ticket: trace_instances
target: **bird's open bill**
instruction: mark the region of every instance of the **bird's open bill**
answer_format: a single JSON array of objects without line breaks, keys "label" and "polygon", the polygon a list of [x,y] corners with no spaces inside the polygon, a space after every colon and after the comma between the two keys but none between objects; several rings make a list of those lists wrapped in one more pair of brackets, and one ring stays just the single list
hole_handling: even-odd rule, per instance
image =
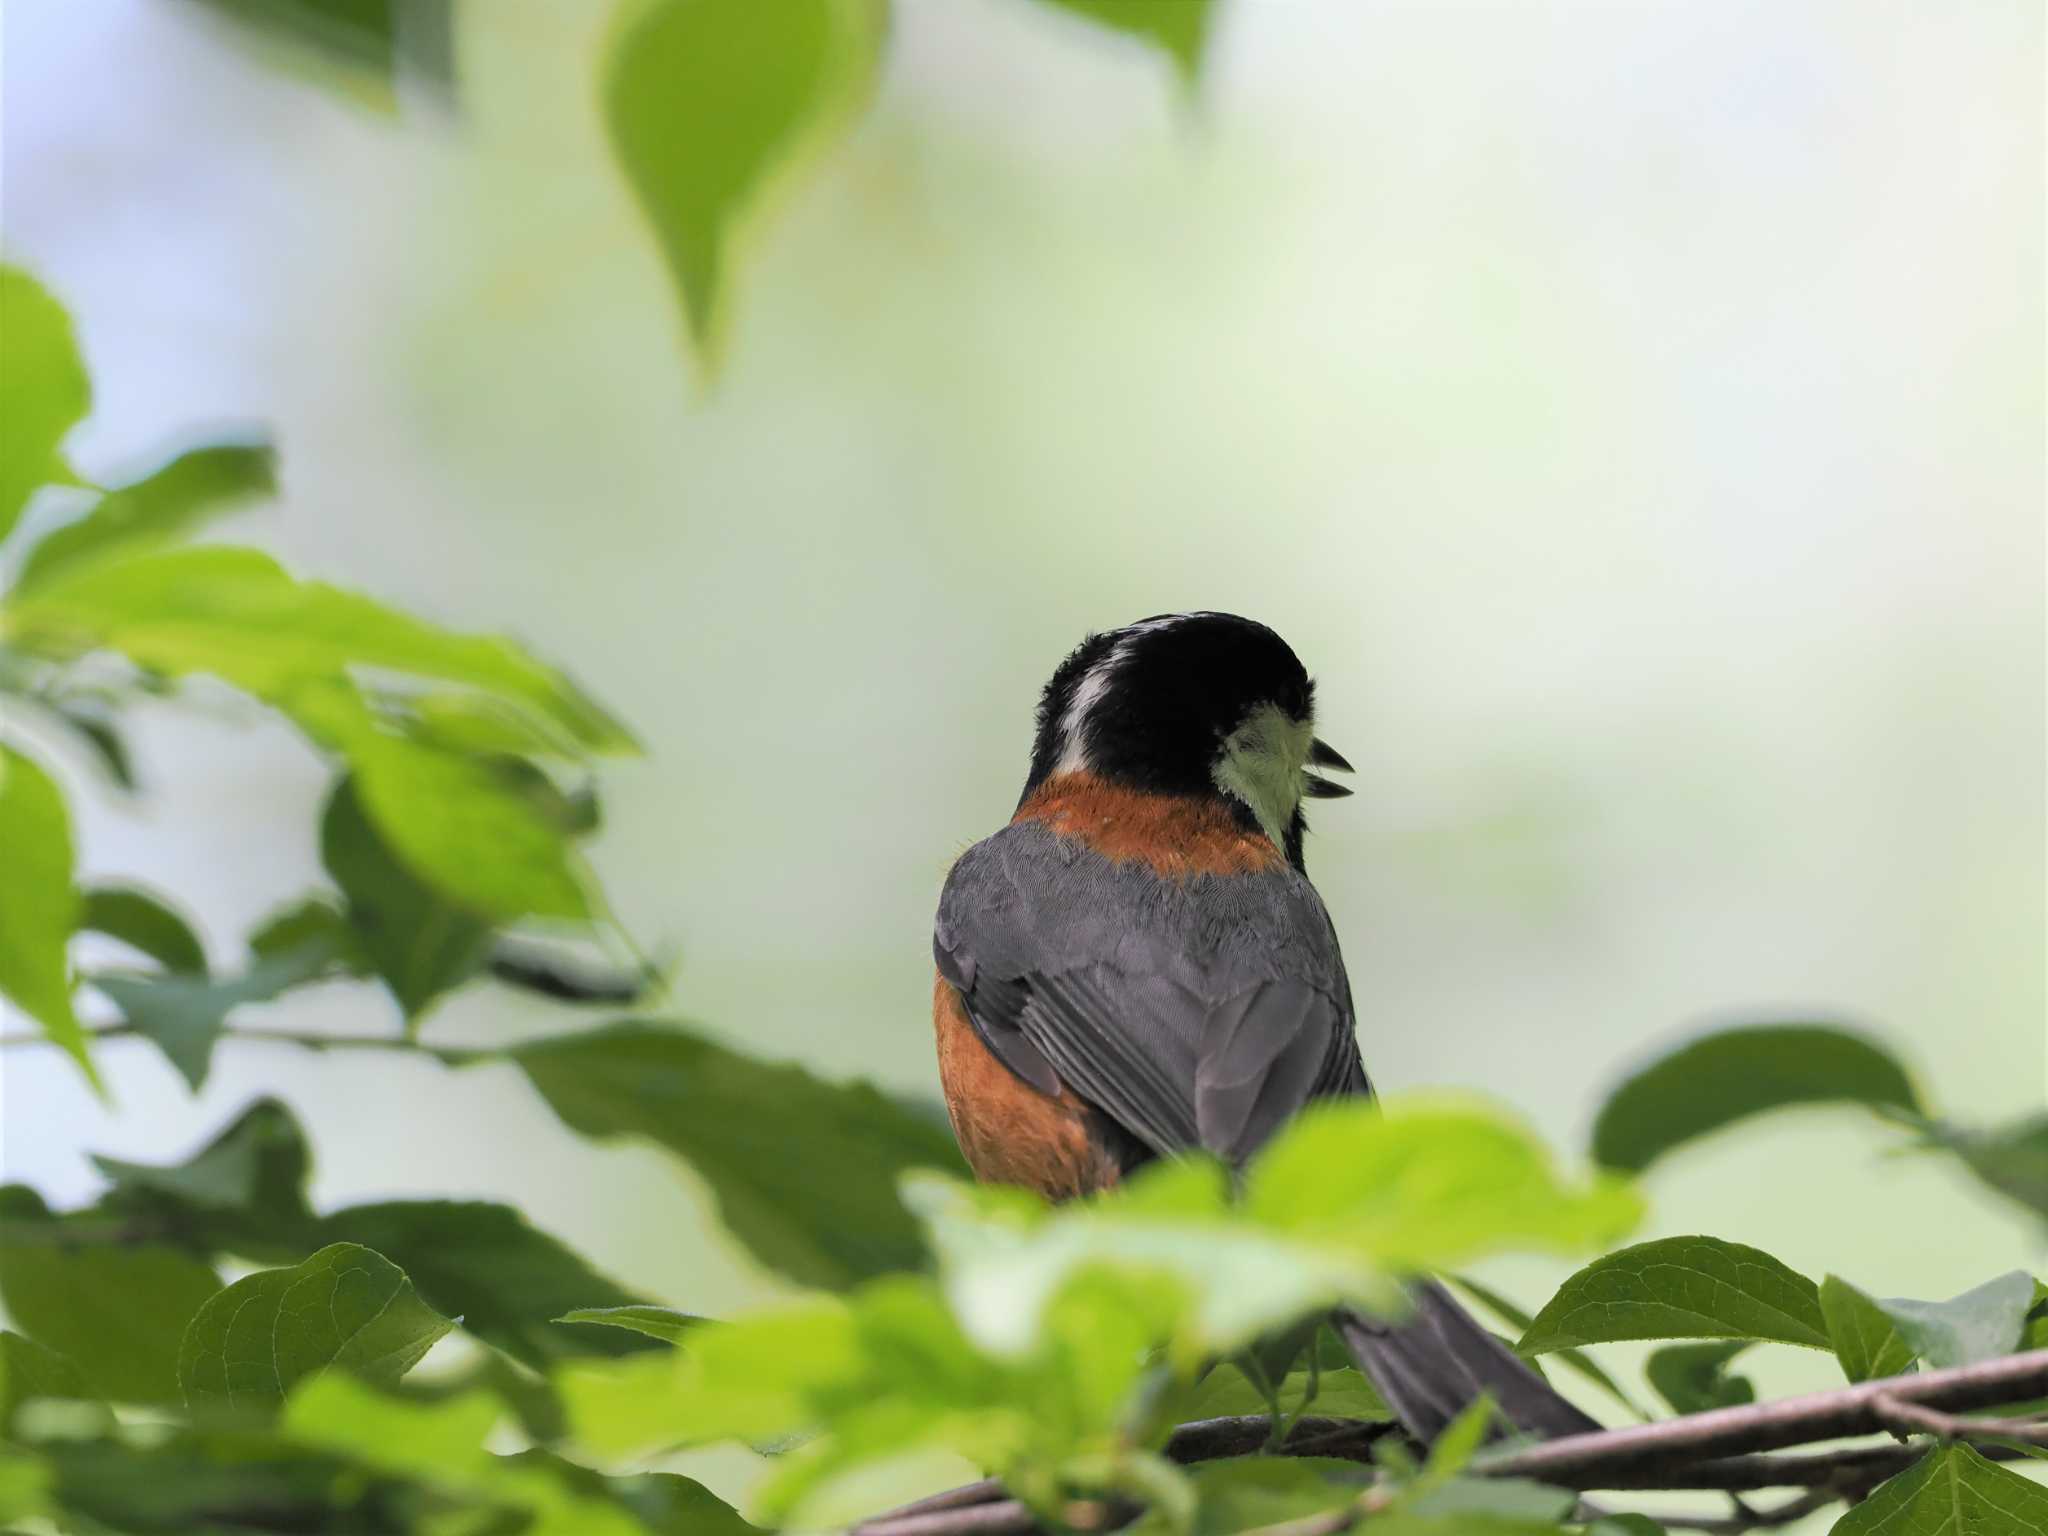
[{"label": "bird's open bill", "polygon": [[[1319,738],[1312,741],[1308,760],[1317,767],[1346,772],[1354,771],[1352,765],[1337,751]],[[1306,776],[1305,793],[1309,798],[1328,799],[1345,797],[1355,793],[1353,789],[1312,774]]]}]

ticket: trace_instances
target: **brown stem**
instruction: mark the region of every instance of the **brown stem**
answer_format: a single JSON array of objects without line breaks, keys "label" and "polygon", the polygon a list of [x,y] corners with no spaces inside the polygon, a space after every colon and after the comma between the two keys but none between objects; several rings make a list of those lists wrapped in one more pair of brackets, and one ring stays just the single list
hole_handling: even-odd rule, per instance
[{"label": "brown stem", "polygon": [[1980,1438],[2015,1440],[2034,1445],[2048,1445],[2048,1422],[2031,1419],[1972,1418],[1943,1412],[1884,1393],[1873,1400],[1873,1410],[1888,1427],[1903,1433],[1919,1432],[1932,1434],[1947,1440],[1972,1440]]},{"label": "brown stem", "polygon": [[1702,1462],[1824,1440],[1882,1431],[1892,1427],[1876,1404],[1880,1398],[1956,1411],[2048,1395],[2048,1348],[1951,1369],[1880,1380],[1830,1392],[1706,1412],[1655,1423],[1560,1438],[1529,1447],[1481,1456],[1472,1470],[1490,1475],[1526,1477],[1580,1489],[1696,1485],[1678,1480]]}]

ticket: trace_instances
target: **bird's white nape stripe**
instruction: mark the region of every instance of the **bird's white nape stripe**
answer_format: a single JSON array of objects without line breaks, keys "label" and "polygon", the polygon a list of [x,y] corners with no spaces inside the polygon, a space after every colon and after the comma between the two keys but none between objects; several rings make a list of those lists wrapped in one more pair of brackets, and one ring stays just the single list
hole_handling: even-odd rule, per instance
[{"label": "bird's white nape stripe", "polygon": [[1116,671],[1141,637],[1170,628],[1188,619],[1209,616],[1209,611],[1195,611],[1162,616],[1132,624],[1116,632],[1117,638],[1111,649],[1084,674],[1060,719],[1061,755],[1055,766],[1054,773],[1084,772],[1091,768],[1086,745],[1086,725],[1090,714],[1109,688]]}]

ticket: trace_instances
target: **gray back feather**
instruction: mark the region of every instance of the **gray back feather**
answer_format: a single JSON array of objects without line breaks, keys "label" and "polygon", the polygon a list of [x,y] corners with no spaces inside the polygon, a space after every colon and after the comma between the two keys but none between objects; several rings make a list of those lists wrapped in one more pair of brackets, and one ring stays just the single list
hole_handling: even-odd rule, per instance
[{"label": "gray back feather", "polygon": [[1038,822],[1013,824],[970,849],[953,867],[938,908],[934,948],[939,970],[962,994],[968,1016],[985,1042],[1018,1075],[1048,1094],[1067,1085],[1157,1155],[1197,1146],[1240,1161],[1313,1096],[1369,1092],[1357,1052],[1348,981],[1326,909],[1303,873],[1285,865],[1261,873],[1168,878],[1139,863],[1116,863]]}]

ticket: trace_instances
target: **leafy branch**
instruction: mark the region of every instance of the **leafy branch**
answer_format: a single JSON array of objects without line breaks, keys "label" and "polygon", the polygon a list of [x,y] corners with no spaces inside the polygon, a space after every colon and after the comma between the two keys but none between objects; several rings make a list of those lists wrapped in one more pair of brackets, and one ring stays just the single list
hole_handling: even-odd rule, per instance
[{"label": "leafy branch", "polygon": [[[1496,1479],[1528,1478],[1575,1490],[1743,1490],[1803,1486],[1810,1494],[1788,1504],[1688,1528],[1737,1531],[1772,1527],[1840,1500],[1855,1501],[1928,1454],[1926,1445],[1858,1447],[1799,1458],[1754,1454],[1879,1431],[1931,1434],[1945,1441],[1981,1442],[1998,1452],[2009,1439],[2048,1440],[2048,1420],[1970,1419],[1959,1415],[1971,1409],[2048,1396],[2048,1348],[1965,1367],[1890,1378],[1823,1393],[1479,1454],[1466,1469],[1473,1476]],[[933,1496],[857,1525],[856,1536],[987,1536],[1036,1530],[1037,1516],[992,1478]],[[1245,1416],[1182,1425],[1167,1444],[1167,1455],[1185,1463],[1246,1454],[1262,1446],[1270,1422]],[[1280,1454],[1337,1458],[1371,1464],[1390,1426],[1309,1418],[1278,1449]],[[1352,1520],[1315,1525],[1320,1532],[1347,1529]]]}]

